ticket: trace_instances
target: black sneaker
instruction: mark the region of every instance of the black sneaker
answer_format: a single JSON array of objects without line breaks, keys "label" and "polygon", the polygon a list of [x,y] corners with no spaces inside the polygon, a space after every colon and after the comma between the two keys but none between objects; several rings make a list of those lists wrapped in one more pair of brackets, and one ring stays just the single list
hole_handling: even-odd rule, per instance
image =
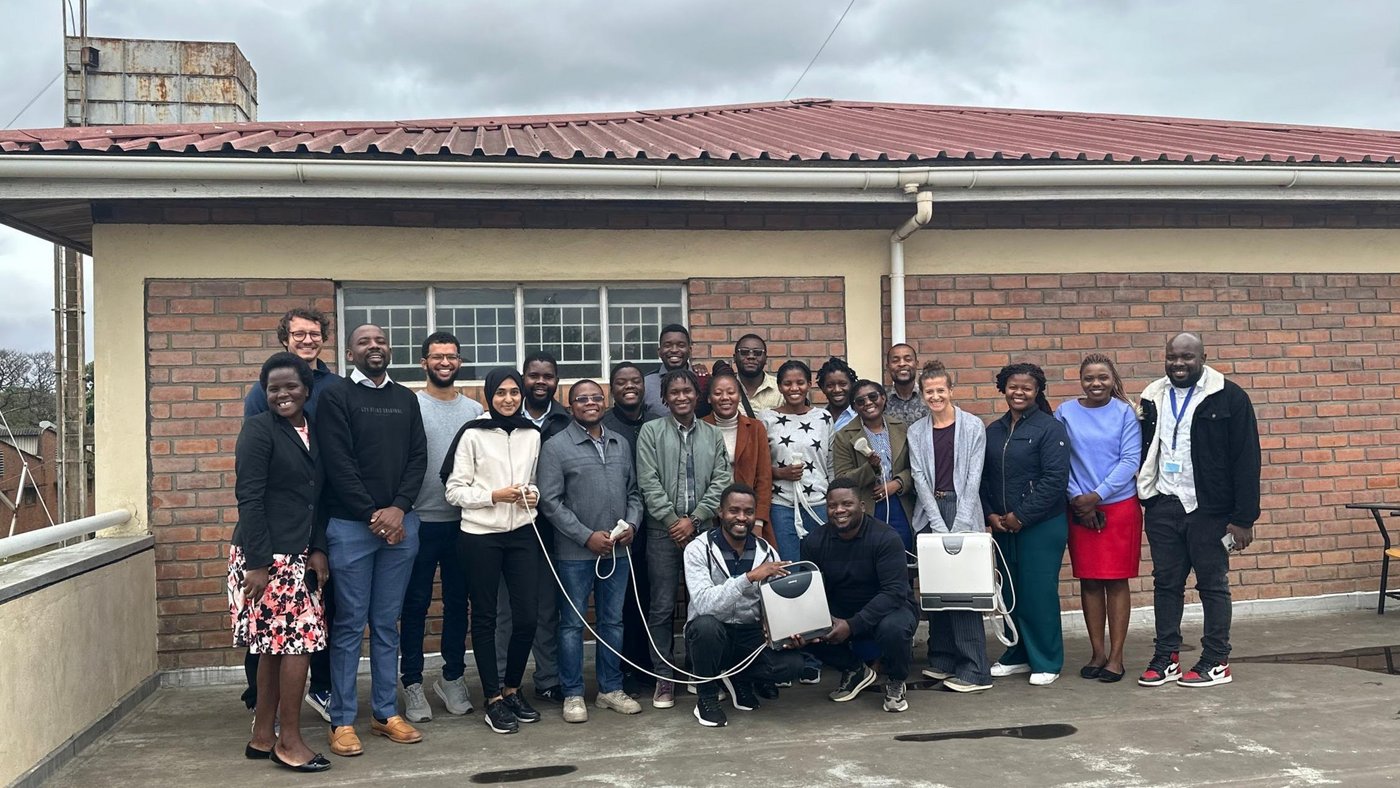
[{"label": "black sneaker", "polygon": [[541,714],[527,703],[519,691],[512,694],[504,696],[502,701],[518,721],[524,723],[531,723],[538,722],[541,718]]},{"label": "black sneaker", "polygon": [[727,719],[717,695],[708,692],[699,696],[693,715],[701,725],[707,727],[723,727],[727,725]]},{"label": "black sneaker", "polygon": [[819,667],[809,665],[803,667],[800,677],[800,684],[813,685],[820,683],[821,677],[821,671]]},{"label": "black sneaker", "polygon": [[887,712],[902,712],[908,710],[908,705],[905,695],[906,687],[903,681],[887,681],[884,686],[884,694],[883,709]]},{"label": "black sneaker", "polygon": [[779,689],[773,682],[761,682],[754,685],[754,692],[760,699],[767,700],[775,700],[779,698]]},{"label": "black sneaker", "polygon": [[754,691],[752,683],[745,681],[732,681],[728,677],[722,680],[728,689],[728,693],[736,710],[747,711],[752,711],[760,706],[760,702]]},{"label": "black sneaker", "polygon": [[519,728],[518,720],[506,703],[504,698],[488,703],[483,720],[493,732],[501,734],[512,734],[518,732]]},{"label": "black sneaker", "polygon": [[534,690],[534,696],[538,699],[557,704],[562,704],[565,699],[564,694],[561,687],[557,685],[541,689],[537,686]]},{"label": "black sneaker", "polygon": [[830,699],[837,702],[845,702],[856,698],[862,690],[871,685],[876,679],[876,672],[862,663],[859,669],[852,671],[843,671],[838,687],[828,695]]}]

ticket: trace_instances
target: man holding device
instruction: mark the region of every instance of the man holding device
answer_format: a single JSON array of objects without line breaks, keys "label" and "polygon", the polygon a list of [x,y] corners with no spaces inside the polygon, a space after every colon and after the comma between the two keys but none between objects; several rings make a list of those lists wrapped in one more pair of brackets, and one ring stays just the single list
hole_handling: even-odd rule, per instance
[{"label": "man holding device", "polygon": [[[764,580],[786,575],[787,562],[780,561],[774,549],[752,535],[756,506],[756,493],[750,486],[735,482],[721,491],[718,512],[718,526],[691,541],[684,550],[685,579],[689,597],[688,618],[684,632],[692,672],[699,678],[720,675],[748,658],[757,648],[763,651],[736,677],[722,679],[737,710],[750,711],[759,706],[754,684],[790,681],[800,675],[804,662],[799,652],[768,649],[761,619],[759,589]],[[720,704],[719,681],[709,681],[699,685],[694,717],[705,727],[724,727],[728,722]]]},{"label": "man holding device", "polygon": [[[1172,682],[1188,687],[1208,687],[1232,681],[1228,660],[1230,651],[1231,598],[1228,580],[1229,552],[1244,550],[1253,539],[1252,527],[1260,514],[1261,453],[1255,413],[1247,393],[1205,363],[1206,353],[1201,338],[1184,332],[1169,340],[1165,356],[1166,376],[1146,386],[1141,398],[1143,459],[1136,490],[1145,507],[1144,525],[1154,566],[1155,652],[1138,684],[1153,687]],[[1178,660],[1186,578],[1194,569],[1204,614],[1201,657],[1194,668],[1182,675]]]}]

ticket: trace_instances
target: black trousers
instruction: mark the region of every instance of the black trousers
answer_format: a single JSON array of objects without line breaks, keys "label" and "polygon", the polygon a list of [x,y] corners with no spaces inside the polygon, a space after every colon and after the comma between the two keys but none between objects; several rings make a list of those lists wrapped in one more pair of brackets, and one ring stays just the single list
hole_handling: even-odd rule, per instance
[{"label": "black trousers", "polygon": [[[329,693],[331,689],[329,648],[310,654],[310,672],[309,691],[317,693]],[[260,655],[250,652],[245,653],[244,667],[247,686],[241,698],[248,709],[255,709],[257,700],[257,675]],[[327,632],[329,629],[329,622],[333,621],[335,612],[334,593],[331,580],[327,578],[322,583],[322,603]]]},{"label": "black trousers", "polygon": [[1203,514],[1199,509],[1188,514],[1176,497],[1158,496],[1145,508],[1144,525],[1153,562],[1155,637],[1155,655],[1166,655],[1179,651],[1182,640],[1180,624],[1183,613],[1185,586],[1188,574],[1194,570],[1204,617],[1201,658],[1227,663],[1231,648],[1229,643],[1232,618],[1232,603],[1228,580],[1229,555],[1221,541],[1226,532],[1226,519]]},{"label": "black trousers", "polygon": [[858,670],[865,661],[853,648],[854,643],[872,642],[878,650],[883,669],[891,681],[904,681],[908,679],[912,658],[912,642],[918,621],[913,609],[902,605],[879,622],[873,633],[852,639],[840,644],[812,643],[804,649],[823,663],[845,671]]},{"label": "black trousers", "polygon": [[[638,665],[649,666],[651,662],[651,651],[646,624],[647,606],[651,597],[646,555],[646,528],[637,529],[631,547],[631,555],[629,584],[623,604],[623,624],[624,638],[622,651],[627,660]],[[624,673],[635,675],[640,679],[646,676],[624,661],[623,666]],[[642,607],[637,606],[640,597]]]},{"label": "black trousers", "polygon": [[[509,532],[480,535],[462,532],[458,544],[462,565],[467,575],[471,611],[471,631],[474,656],[485,695],[488,700],[501,694],[501,686],[519,688],[534,640],[538,613],[538,580],[539,564],[543,559],[532,526],[527,525]],[[512,621],[504,676],[499,675],[496,661],[496,627],[498,595],[502,578],[507,589]]]},{"label": "black trousers", "polygon": [[[686,648],[692,670],[698,677],[715,676],[728,671],[763,645],[763,651],[745,670],[731,680],[737,683],[776,683],[797,680],[805,663],[801,652],[776,650],[766,647],[766,639],[761,625],[757,622],[750,624],[728,624],[711,615],[700,615],[686,623],[684,630]],[[697,687],[697,691],[703,694],[718,693],[719,681],[710,681]]]}]

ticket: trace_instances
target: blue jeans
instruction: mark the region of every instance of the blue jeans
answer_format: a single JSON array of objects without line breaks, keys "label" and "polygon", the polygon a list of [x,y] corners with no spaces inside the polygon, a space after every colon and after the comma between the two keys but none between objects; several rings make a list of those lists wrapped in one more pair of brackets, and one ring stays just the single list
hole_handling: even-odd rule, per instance
[{"label": "blue jeans", "polygon": [[[771,523],[777,544],[775,545],[782,560],[795,561],[800,559],[800,539],[797,534],[793,509],[791,505],[780,504],[774,500],[770,511]],[[811,506],[811,508],[821,520],[814,520],[804,507],[801,512],[804,527],[809,533],[820,527],[825,521],[827,516],[825,504]]]},{"label": "blue jeans", "polygon": [[370,627],[370,652],[372,683],[371,710],[374,717],[384,720],[396,714],[396,673],[399,642],[398,626],[408,581],[418,548],[419,517],[411,512],[403,518],[404,540],[393,546],[371,532],[368,523],[330,518],[327,531],[329,565],[335,581],[336,613],[330,634],[332,688],[331,719],[334,726],[352,725],[358,710],[356,681],[361,642],[366,625]]},{"label": "blue jeans", "polygon": [[461,521],[455,520],[448,522],[421,522],[419,526],[419,547],[412,569],[404,599],[400,632],[401,645],[400,666],[401,681],[404,687],[423,682],[424,651],[423,646],[426,618],[432,601],[434,577],[441,566],[442,610],[441,654],[444,661],[442,677],[445,681],[455,681],[464,675],[468,623],[468,598],[466,577],[460,561],[457,545]]},{"label": "blue jeans", "polygon": [[[623,689],[623,679],[620,659],[604,642],[620,651],[623,645],[622,611],[630,573],[630,562],[619,558],[610,577],[603,579],[597,578],[594,560],[559,560],[555,565],[567,596],[561,593],[558,599],[559,618],[558,639],[558,670],[561,688],[565,697],[583,696],[583,622],[570,606],[569,599],[580,612],[586,613],[590,592],[595,598],[595,630],[601,638],[595,648],[596,673],[599,694]],[[600,569],[605,575],[612,566],[611,558],[603,558]]]}]

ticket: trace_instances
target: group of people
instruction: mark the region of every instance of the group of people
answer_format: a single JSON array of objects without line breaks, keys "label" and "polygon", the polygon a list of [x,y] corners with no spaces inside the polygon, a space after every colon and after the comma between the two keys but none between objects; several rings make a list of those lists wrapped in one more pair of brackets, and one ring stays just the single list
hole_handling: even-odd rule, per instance
[{"label": "group of people", "polygon": [[[299,734],[301,697],[327,719],[332,754],[360,755],[356,679],[365,629],[369,631],[371,733],[399,743],[418,742],[433,711],[424,688],[424,634],[436,576],[441,578],[443,668],[431,691],[450,715],[473,711],[464,658],[469,630],[489,729],[506,735],[542,717],[520,691],[532,651],[534,698],[561,704],[565,722],[585,723],[583,630],[597,638],[595,707],[631,715],[643,710],[625,682],[650,683],[652,708],[672,708],[680,685],[697,694],[693,717],[706,728],[727,725],[724,704],[749,712],[794,684],[819,684],[823,665],[840,671],[831,701],[851,702],[883,676],[883,710],[904,712],[919,611],[910,578],[920,534],[992,531],[1019,641],[990,665],[980,612],[930,611],[926,677],[955,692],[985,692],[996,678],[1028,673],[1032,685],[1052,684],[1064,665],[1057,578],[1067,546],[1093,648],[1082,678],[1114,683],[1125,676],[1123,649],[1144,528],[1153,558],[1156,649],[1139,685],[1212,686],[1230,681],[1228,550],[1247,547],[1259,512],[1259,442],[1249,396],[1211,367],[1199,337],[1182,333],[1166,345],[1164,377],[1148,385],[1134,405],[1111,359],[1090,354],[1078,368],[1083,394],[1050,410],[1045,372],[1032,363],[1009,364],[995,375],[1007,411],[988,424],[955,405],[955,374],[936,360],[920,366],[914,348],[898,343],[886,355],[889,388],[833,357],[816,370],[793,358],[769,373],[765,340],[751,333],[737,341],[732,358],[707,367],[692,360],[689,332],[678,324],[661,329],[656,371],[621,362],[603,382],[576,380],[560,405],[556,360],[544,351],[486,375],[481,404],[457,390],[461,347],[450,333],[433,333],[420,346],[425,385],[417,392],[389,378],[390,346],[380,326],[357,325],[345,340],[349,374],[339,378],[319,360],[330,322],[316,310],[294,308],[278,325],[285,351],[268,358],[248,396],[236,453],[238,520],[228,561],[235,644],[246,647],[253,734],[244,753],[305,772],[331,767]],[[761,584],[798,570],[807,561],[820,570],[832,620],[818,637],[764,631]],[[1185,581],[1194,570],[1206,618],[1200,660],[1184,673],[1178,659]],[[687,596],[682,655],[674,653],[675,615],[682,583]]]}]

